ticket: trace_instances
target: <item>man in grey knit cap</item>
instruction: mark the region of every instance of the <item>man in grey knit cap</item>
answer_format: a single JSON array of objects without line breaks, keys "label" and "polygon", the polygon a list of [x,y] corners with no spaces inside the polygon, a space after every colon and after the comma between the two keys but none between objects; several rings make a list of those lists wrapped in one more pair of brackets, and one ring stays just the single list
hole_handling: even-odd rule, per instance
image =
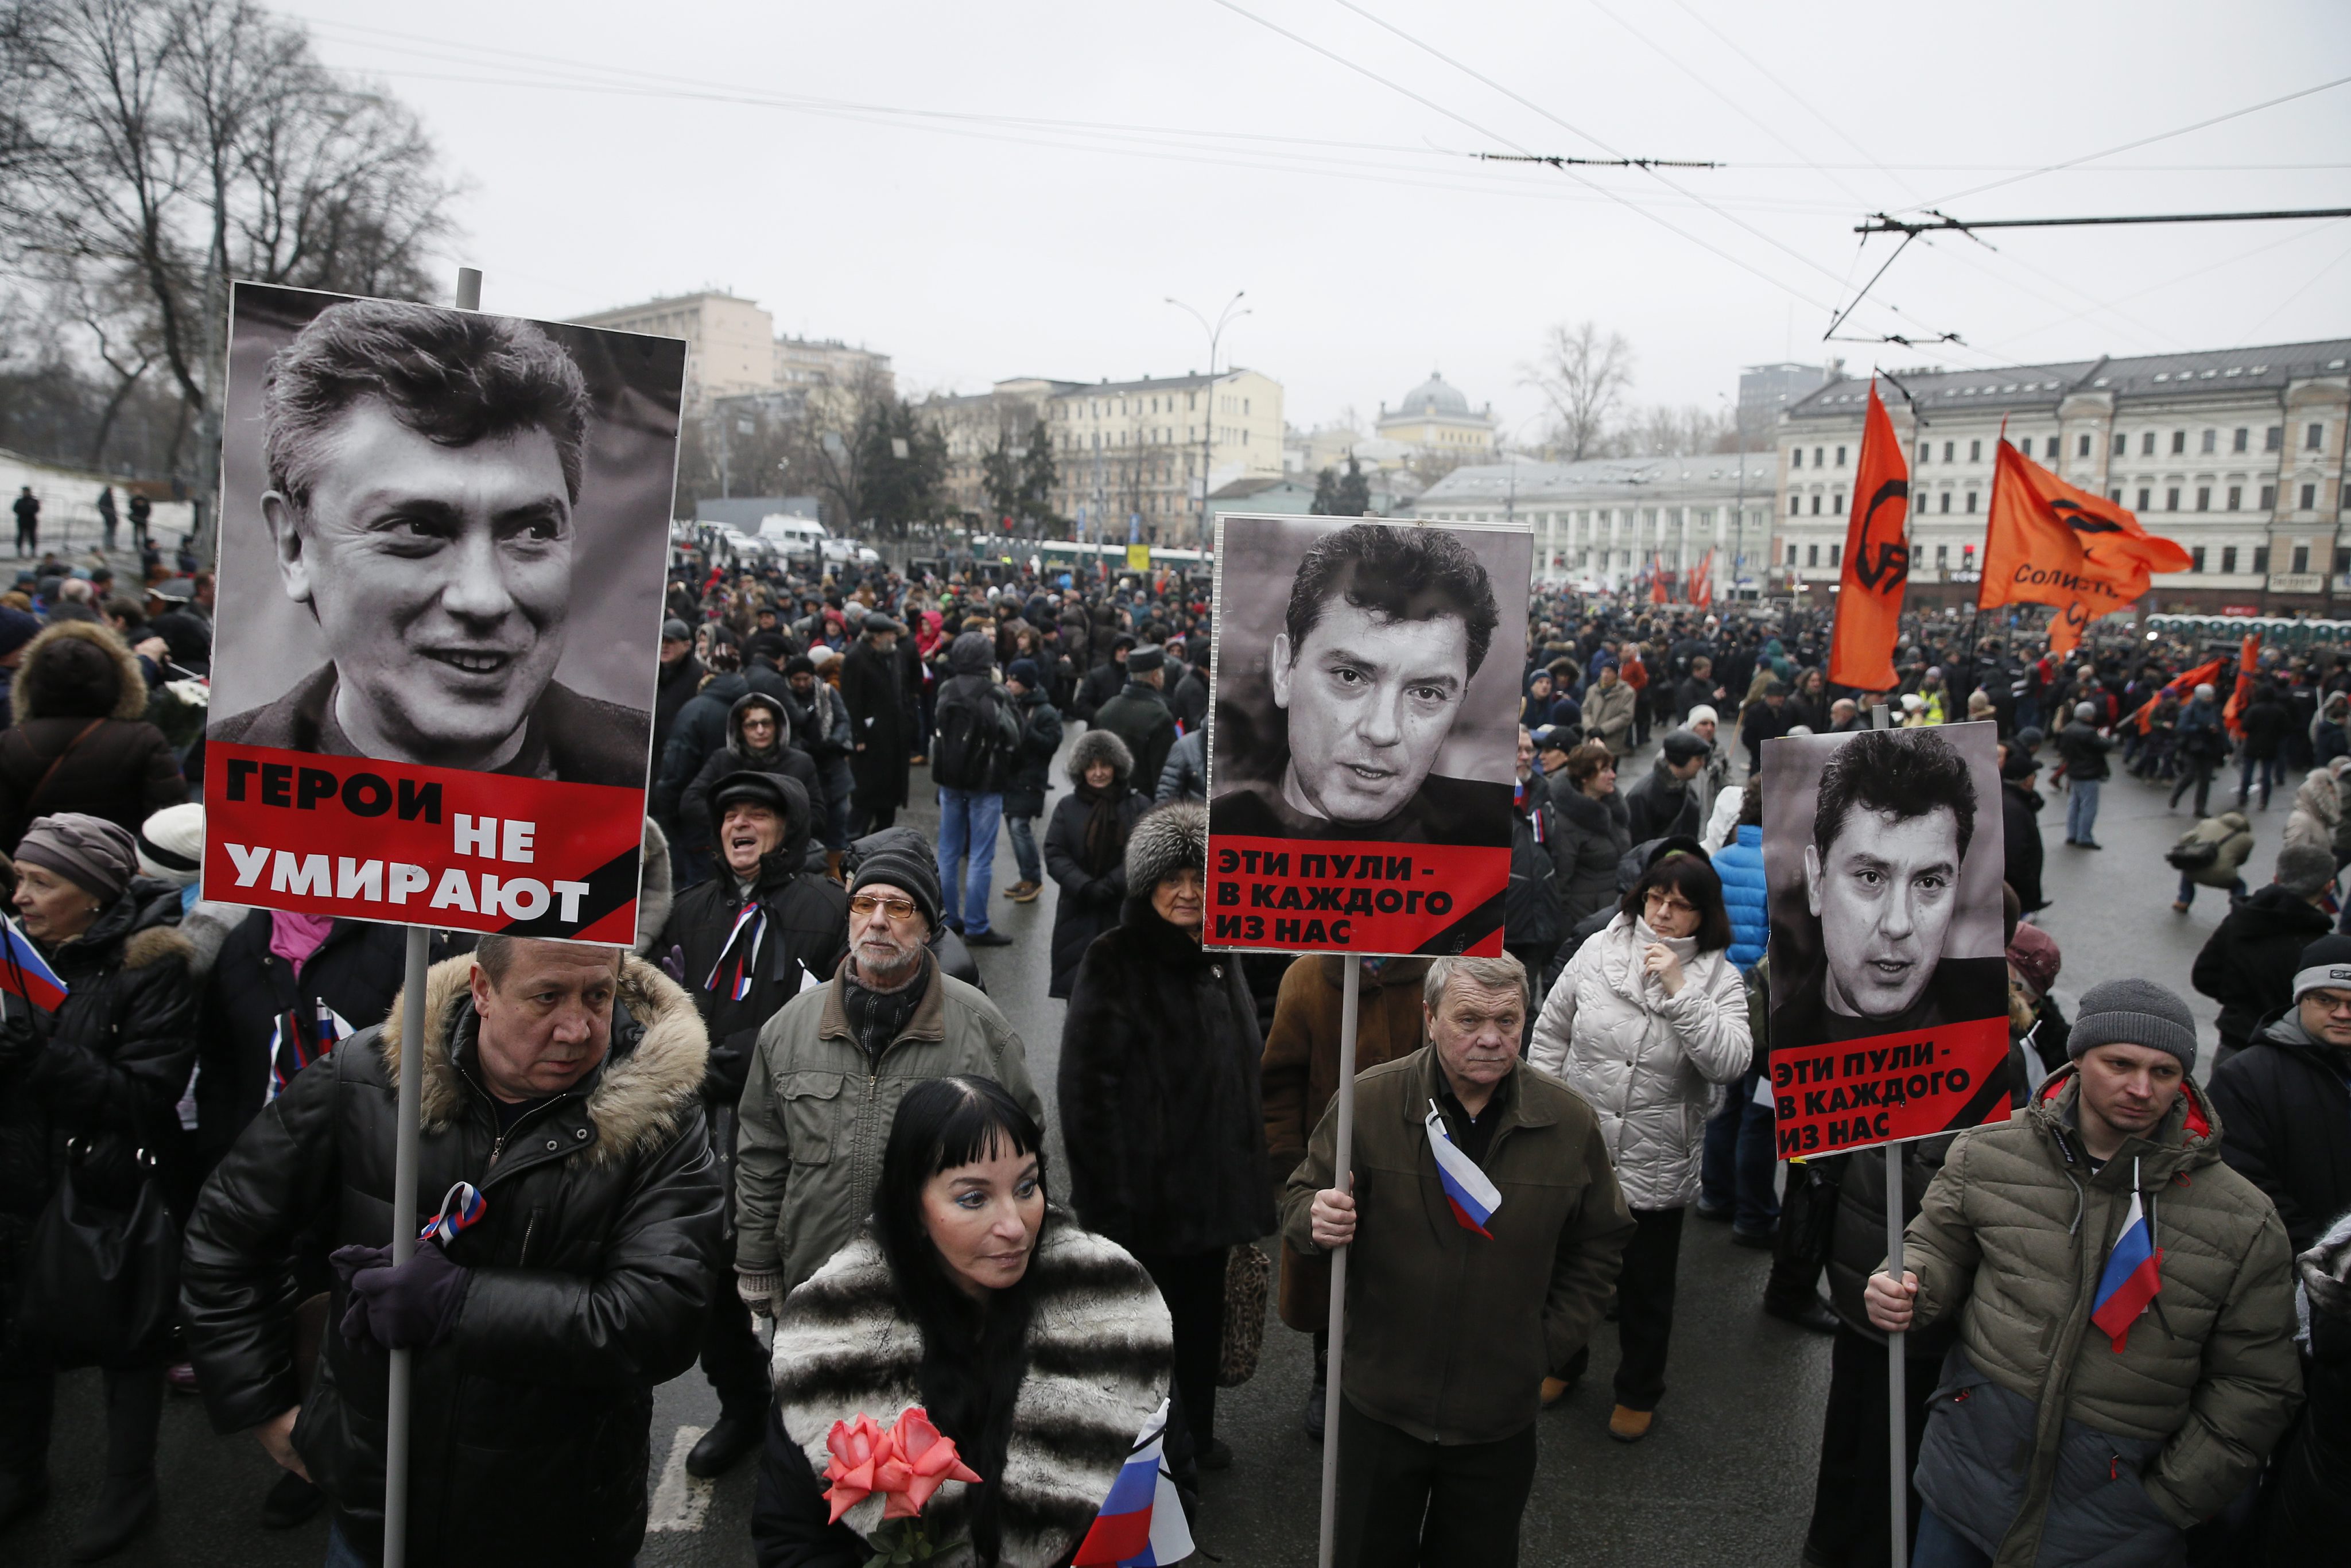
[{"label": "man in grey knit cap", "polygon": [[1891,1333],[1957,1319],[1959,1339],[1942,1369],[1914,1479],[1926,1508],[1917,1522],[1914,1568],[2091,1562],[2126,1568],[2181,1563],[2187,1528],[2215,1517],[2256,1478],[2300,1399],[2288,1237],[2270,1199],[2220,1159],[2220,1117],[2190,1076],[2198,1052],[2193,1018],[2180,998],[2155,982],[2125,978],[2089,989],[2068,1044],[2073,1061],[2048,1079],[2019,1115],[1960,1134],[1907,1233],[1903,1279],[1874,1274],[1865,1297],[1871,1321]]}]

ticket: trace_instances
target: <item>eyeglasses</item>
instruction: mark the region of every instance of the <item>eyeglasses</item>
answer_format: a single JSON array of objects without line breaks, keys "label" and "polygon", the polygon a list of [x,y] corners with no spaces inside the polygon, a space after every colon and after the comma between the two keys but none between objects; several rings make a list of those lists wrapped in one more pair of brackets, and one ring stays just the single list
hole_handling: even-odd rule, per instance
[{"label": "eyeglasses", "polygon": [[2327,989],[2306,992],[2304,1000],[2315,1002],[2330,1016],[2351,1016],[2351,993]]},{"label": "eyeglasses", "polygon": [[1669,914],[1695,913],[1695,905],[1679,897],[1663,891],[1652,889],[1647,894],[1645,902],[1646,907],[1661,909]]},{"label": "eyeglasses", "polygon": [[852,914],[861,918],[869,918],[878,910],[883,913],[894,923],[911,919],[917,912],[917,905],[906,899],[865,894],[852,897],[848,904]]}]

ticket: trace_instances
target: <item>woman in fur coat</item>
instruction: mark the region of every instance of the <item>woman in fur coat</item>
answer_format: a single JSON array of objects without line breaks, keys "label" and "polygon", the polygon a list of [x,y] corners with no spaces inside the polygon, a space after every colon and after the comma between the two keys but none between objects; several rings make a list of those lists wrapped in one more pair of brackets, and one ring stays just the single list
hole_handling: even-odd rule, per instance
[{"label": "woman in fur coat", "polygon": [[1260,1082],[1262,1040],[1246,979],[1231,956],[1203,951],[1207,807],[1173,802],[1141,818],[1128,841],[1121,924],[1092,942],[1079,970],[1067,1011],[1059,1066],[1058,1098],[1070,1165],[1071,1204],[1082,1222],[1133,1252],[1151,1273],[1173,1314],[1179,1405],[1204,1469],[1223,1469],[1230,1453],[1212,1434],[1228,1253],[1273,1229]]},{"label": "woman in fur coat", "polygon": [[1132,755],[1123,740],[1111,731],[1090,728],[1072,745],[1067,767],[1074,790],[1057,802],[1049,824],[1043,852],[1046,869],[1060,888],[1051,938],[1049,997],[1067,999],[1081,958],[1095,937],[1118,924],[1120,908],[1127,894],[1124,858],[1129,831],[1152,801],[1134,789]]},{"label": "woman in fur coat", "polygon": [[[1000,1085],[982,1077],[948,1077],[917,1084],[901,1102],[883,1158],[872,1218],[862,1232],[789,1297],[778,1320],[772,1357],[777,1386],[753,1516],[754,1556],[762,1568],[860,1568],[881,1525],[885,1499],[872,1494],[831,1523],[823,1478],[832,1425],[865,1415],[883,1426],[918,1404],[979,1481],[945,1483],[921,1514],[935,1568],[1058,1568],[1073,1558],[1142,1430],[1169,1398],[1174,1348],[1168,1313],[1145,1271],[1113,1242],[1088,1233],[1047,1202],[1041,1128]],[[1190,1479],[1180,1431],[1169,1433],[1168,1459],[1179,1479]]]}]

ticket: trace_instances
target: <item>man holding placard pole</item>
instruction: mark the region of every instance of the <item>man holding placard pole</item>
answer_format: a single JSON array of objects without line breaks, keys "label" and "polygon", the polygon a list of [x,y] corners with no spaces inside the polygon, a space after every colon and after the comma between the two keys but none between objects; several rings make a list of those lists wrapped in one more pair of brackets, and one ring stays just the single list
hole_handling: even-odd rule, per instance
[{"label": "man holding placard pole", "polygon": [[[676,340],[478,315],[479,273],[462,271],[455,311],[241,284],[233,292],[222,506],[222,615],[207,762],[206,895],[268,908],[408,924],[407,981],[393,1017],[305,1067],[248,1126],[209,1180],[188,1227],[183,1315],[211,1416],[221,1430],[251,1430],[280,1465],[315,1479],[336,1507],[331,1563],[631,1563],[643,1537],[652,1388],[692,1364],[711,1291],[723,1198],[700,1102],[708,1043],[692,1003],[670,978],[626,954],[635,936],[648,737],[684,356]],[[337,1273],[324,1348],[306,1389],[293,1365],[294,1249],[324,1241]],[[482,933],[477,952],[426,968],[428,925]],[[349,602],[359,578],[383,590]]]}]

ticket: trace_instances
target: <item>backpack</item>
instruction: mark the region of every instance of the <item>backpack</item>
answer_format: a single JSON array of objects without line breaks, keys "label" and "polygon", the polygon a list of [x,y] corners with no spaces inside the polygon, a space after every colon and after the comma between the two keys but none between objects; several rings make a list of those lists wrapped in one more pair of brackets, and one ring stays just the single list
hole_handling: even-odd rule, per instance
[{"label": "backpack", "polygon": [[942,704],[936,715],[936,734],[931,756],[934,782],[947,788],[984,791],[1000,790],[1010,773],[1020,733],[1018,718],[1009,711],[1009,695],[989,684],[967,699]]},{"label": "backpack", "polygon": [[2193,830],[2165,853],[2166,862],[2175,869],[2184,872],[2191,872],[2210,867],[2218,861],[2220,846],[2219,841],[2210,838],[2198,839]]}]

